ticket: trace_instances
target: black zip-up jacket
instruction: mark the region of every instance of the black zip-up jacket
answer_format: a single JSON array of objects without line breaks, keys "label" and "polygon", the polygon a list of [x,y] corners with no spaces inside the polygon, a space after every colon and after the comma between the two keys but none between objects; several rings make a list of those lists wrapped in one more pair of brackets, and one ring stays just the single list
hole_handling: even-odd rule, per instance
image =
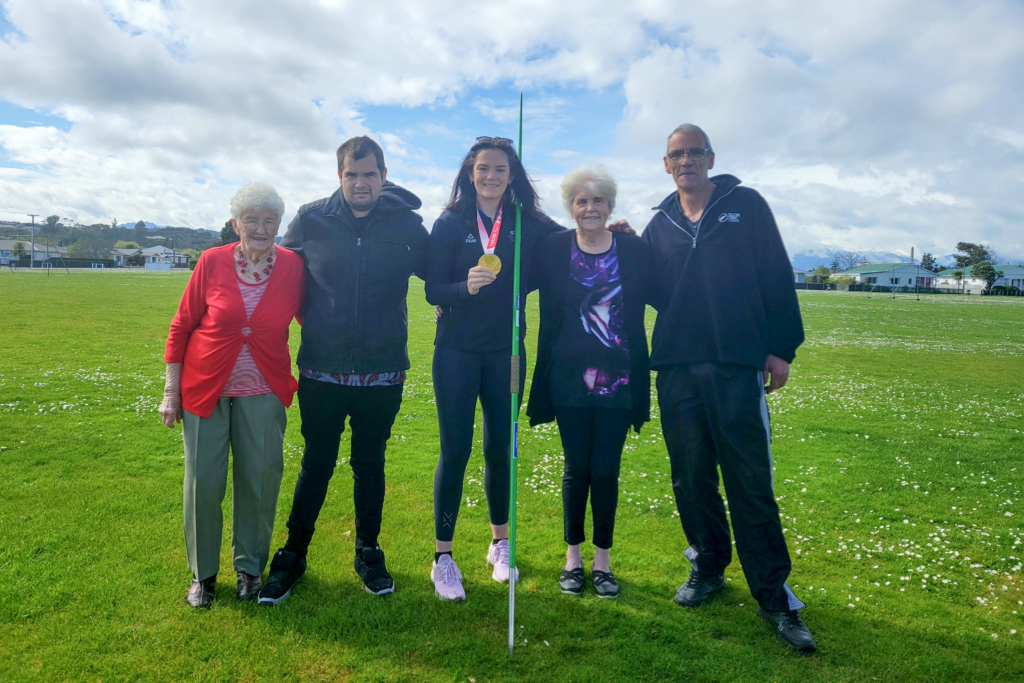
[{"label": "black zip-up jacket", "polygon": [[[530,283],[540,289],[540,323],[536,361],[527,409],[531,426],[553,421],[555,414],[550,385],[551,363],[565,314],[565,299],[570,283],[569,265],[572,240],[576,240],[576,231],[572,230],[547,235],[539,243]],[[617,249],[625,315],[625,328],[630,360],[630,386],[632,401],[632,424],[637,434],[650,417],[650,374],[647,339],[644,321],[646,306],[652,284],[649,248],[639,236],[613,232]]]},{"label": "black zip-up jacket", "polygon": [[406,299],[411,275],[425,276],[429,236],[419,215],[413,212],[422,205],[415,194],[387,181],[360,237],[352,227],[353,216],[339,188],[331,196],[302,206],[288,228],[280,245],[301,254],[306,266],[306,288],[303,310],[304,317],[297,363],[301,367],[337,374],[365,374],[404,370],[410,367],[407,348],[408,318]]},{"label": "black zip-up jacket", "polygon": [[[503,206],[502,228],[494,253],[501,259],[502,267],[494,282],[480,289],[476,295],[470,295],[467,286],[468,270],[477,265],[485,245],[481,245],[475,214],[466,217],[447,209],[436,221],[431,231],[425,290],[427,301],[444,309],[437,327],[435,345],[460,351],[481,352],[511,349],[515,215],[515,206],[506,202]],[[528,217],[524,212],[522,219],[520,311],[520,339],[526,338],[525,310],[529,275],[536,243],[544,235],[563,228],[546,216],[541,220]]]},{"label": "black zip-up jacket", "polygon": [[763,370],[768,353],[791,363],[805,335],[794,283],[793,269],[769,206],[756,190],[740,187],[740,179],[725,174],[710,178],[716,187],[695,229],[690,229],[683,215],[676,192],[670,195],[658,206],[642,237],[651,248],[657,285],[653,301],[658,313],[652,339],[651,365],[654,369],[676,364],[712,362],[743,365]]}]

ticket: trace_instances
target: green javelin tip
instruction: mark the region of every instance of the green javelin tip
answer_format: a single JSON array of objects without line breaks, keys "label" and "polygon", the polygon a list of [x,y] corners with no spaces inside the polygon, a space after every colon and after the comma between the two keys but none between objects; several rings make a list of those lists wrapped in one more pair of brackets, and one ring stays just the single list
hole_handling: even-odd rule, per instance
[{"label": "green javelin tip", "polygon": [[[508,639],[509,655],[513,652],[515,632],[516,543],[517,479],[520,360],[519,354],[520,342],[520,260],[522,225],[522,210],[520,202],[517,198],[516,213],[516,224],[514,240],[513,281],[513,309],[511,375],[510,488],[509,533],[510,556],[509,601],[509,624]],[[522,161],[523,95],[521,91],[520,100],[519,133],[517,151]]]}]

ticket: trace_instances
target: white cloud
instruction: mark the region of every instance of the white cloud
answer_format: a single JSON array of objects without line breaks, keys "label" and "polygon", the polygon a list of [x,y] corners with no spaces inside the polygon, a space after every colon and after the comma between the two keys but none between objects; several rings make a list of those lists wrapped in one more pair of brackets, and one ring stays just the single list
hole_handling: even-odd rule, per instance
[{"label": "white cloud", "polygon": [[[231,0],[0,0],[5,18],[16,30],[0,39],[0,100],[68,120],[69,130],[25,124],[0,126],[0,156],[18,168],[0,168],[0,194],[9,205],[37,207],[84,221],[143,218],[162,224],[218,227],[236,186],[257,178],[275,184],[291,210],[336,188],[334,149],[347,135],[372,134],[386,149],[390,176],[421,195],[428,223],[445,204],[461,147],[472,137],[458,116],[482,117],[508,130],[519,115],[504,89],[525,88],[532,162],[550,162],[531,169],[549,211],[561,219],[558,184],[566,163],[601,162],[620,180],[619,214],[641,228],[672,186],[659,161],[667,132],[685,119],[703,125],[716,145],[717,171],[734,173],[769,198],[792,253],[826,244],[861,249],[907,246],[947,254],[958,240],[991,242],[1004,255],[1022,258],[1024,154],[1024,7],[1008,0],[971,3],[868,0],[858,4],[779,2],[682,3],[663,0],[543,3],[513,2],[467,8],[454,0],[353,4],[333,1],[239,3]],[[570,93],[583,88],[621,120],[599,138],[567,141],[593,113]],[[373,106],[420,113],[419,124],[388,130],[367,113]]]}]

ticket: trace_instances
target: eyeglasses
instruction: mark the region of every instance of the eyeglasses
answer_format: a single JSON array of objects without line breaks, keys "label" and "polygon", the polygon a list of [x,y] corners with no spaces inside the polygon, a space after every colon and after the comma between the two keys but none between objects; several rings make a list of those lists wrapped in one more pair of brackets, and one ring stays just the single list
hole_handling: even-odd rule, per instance
[{"label": "eyeglasses", "polygon": [[[257,218],[249,218],[242,223],[245,228],[250,231],[255,231],[260,227],[261,223]],[[262,222],[262,226],[268,231],[275,229],[280,225],[281,221],[278,219],[268,219]]]},{"label": "eyeglasses", "polygon": [[675,150],[667,154],[668,159],[674,162],[678,162],[682,160],[684,156],[688,155],[692,161],[698,161],[703,159],[713,151],[709,148],[695,148]]},{"label": "eyeglasses", "polygon": [[513,140],[507,138],[499,137],[480,136],[476,140],[477,143],[491,143],[500,146],[505,146],[514,147]]}]

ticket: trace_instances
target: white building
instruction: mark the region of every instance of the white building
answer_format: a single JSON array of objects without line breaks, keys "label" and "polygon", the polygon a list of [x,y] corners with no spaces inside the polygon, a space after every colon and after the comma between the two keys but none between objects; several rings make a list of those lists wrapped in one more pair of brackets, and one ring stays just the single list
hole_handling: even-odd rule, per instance
[{"label": "white building", "polygon": [[794,279],[795,283],[802,283],[806,282],[806,276],[810,271],[802,270],[793,268],[794,275]]},{"label": "white building", "polygon": [[147,270],[168,270],[172,268],[187,268],[188,264],[188,257],[175,251],[165,246],[160,245],[141,250],[139,253],[145,257],[145,266]]},{"label": "white building", "polygon": [[[938,286],[943,287],[962,289],[966,294],[979,294],[985,290],[985,282],[973,274],[973,266],[969,266],[963,269],[946,269],[936,274],[940,283]],[[1015,287],[1019,290],[1024,290],[1024,265],[992,265],[995,270],[1003,275],[993,283],[993,287]],[[962,279],[958,282],[953,275],[955,270],[963,270]]]},{"label": "white building", "polygon": [[[32,249],[31,239],[20,239],[16,240],[0,239],[0,266],[6,266],[10,263],[17,263],[18,259],[14,254],[14,245],[20,241],[23,246],[25,255],[28,259]],[[66,253],[67,248],[50,246],[37,240],[35,247],[35,262],[42,267],[48,267],[46,264]]]},{"label": "white building", "polygon": [[906,263],[881,263],[861,265],[840,274],[855,278],[858,283],[866,285],[876,285],[882,287],[906,287],[910,289],[917,287],[926,288],[939,287],[937,274],[918,265]]}]

